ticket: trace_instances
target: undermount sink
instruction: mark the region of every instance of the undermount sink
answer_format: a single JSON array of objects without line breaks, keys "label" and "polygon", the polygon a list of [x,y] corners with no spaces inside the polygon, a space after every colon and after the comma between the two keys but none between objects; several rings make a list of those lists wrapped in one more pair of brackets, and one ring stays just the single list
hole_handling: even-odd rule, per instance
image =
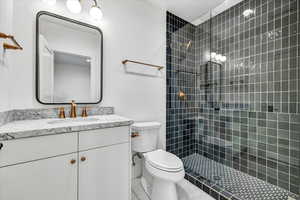
[{"label": "undermount sink", "polygon": [[100,119],[94,118],[69,118],[67,119],[59,119],[53,120],[48,122],[48,124],[54,124],[69,123],[75,123],[90,122],[95,122],[99,120]]}]

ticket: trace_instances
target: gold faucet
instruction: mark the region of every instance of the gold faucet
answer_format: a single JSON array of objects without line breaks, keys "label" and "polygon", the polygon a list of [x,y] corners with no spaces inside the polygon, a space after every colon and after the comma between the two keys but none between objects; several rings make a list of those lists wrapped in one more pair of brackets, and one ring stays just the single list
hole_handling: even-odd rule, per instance
[{"label": "gold faucet", "polygon": [[77,113],[76,109],[77,105],[76,105],[74,100],[72,100],[71,103],[71,108],[70,117],[72,118],[76,118],[77,117]]}]

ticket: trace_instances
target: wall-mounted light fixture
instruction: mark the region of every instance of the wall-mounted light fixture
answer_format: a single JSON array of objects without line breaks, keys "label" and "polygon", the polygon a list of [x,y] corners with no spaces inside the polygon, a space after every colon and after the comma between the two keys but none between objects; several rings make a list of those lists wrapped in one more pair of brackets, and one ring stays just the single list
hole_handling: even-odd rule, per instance
[{"label": "wall-mounted light fixture", "polygon": [[94,21],[95,20],[98,21],[102,19],[103,17],[103,13],[100,7],[97,2],[97,0],[94,0],[94,4],[95,3],[91,8],[90,11],[90,15]]},{"label": "wall-mounted light fixture", "polygon": [[[98,4],[97,0],[93,0],[94,4],[90,9],[89,13],[92,19],[96,21],[98,21],[102,19],[103,18],[103,14],[101,8]],[[81,5],[82,0],[67,0],[66,3],[66,5],[69,11],[75,14],[79,14],[81,12],[82,8],[82,3]],[[49,5],[54,5],[56,4],[56,0],[41,0],[45,3]]]}]

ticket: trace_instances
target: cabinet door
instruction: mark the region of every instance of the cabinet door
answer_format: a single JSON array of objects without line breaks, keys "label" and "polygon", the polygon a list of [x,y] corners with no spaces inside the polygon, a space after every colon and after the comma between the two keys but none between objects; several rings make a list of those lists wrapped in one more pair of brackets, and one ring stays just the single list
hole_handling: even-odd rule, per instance
[{"label": "cabinet door", "polygon": [[130,183],[129,168],[130,164],[129,153],[129,145],[130,144],[126,143],[97,149],[90,150],[85,152],[79,152],[79,200],[129,200]]},{"label": "cabinet door", "polygon": [[72,159],[77,160],[77,153],[64,156],[56,157],[17,165],[0,168],[0,199],[3,200],[76,200],[77,196],[77,163],[71,162]]}]

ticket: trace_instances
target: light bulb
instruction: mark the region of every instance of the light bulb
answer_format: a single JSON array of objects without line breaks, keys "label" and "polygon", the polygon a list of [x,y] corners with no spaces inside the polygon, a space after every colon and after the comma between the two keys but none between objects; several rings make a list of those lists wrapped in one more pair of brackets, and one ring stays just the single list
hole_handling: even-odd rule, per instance
[{"label": "light bulb", "polygon": [[227,58],[226,56],[221,56],[220,62],[221,61],[222,62],[226,62]]},{"label": "light bulb", "polygon": [[90,10],[90,16],[91,16],[93,20],[98,21],[102,19],[103,15],[103,14],[100,7],[98,6],[92,6]]},{"label": "light bulb", "polygon": [[211,55],[211,59],[215,59],[217,54],[214,52],[212,52]]},{"label": "light bulb", "polygon": [[42,2],[47,4],[51,6],[55,5],[56,4],[56,0],[42,0]]},{"label": "light bulb", "polygon": [[218,54],[217,54],[215,58],[217,61],[221,61],[222,55]]},{"label": "light bulb", "polygon": [[79,1],[80,0],[67,0],[66,5],[70,12],[77,14],[81,12],[82,7]]},{"label": "light bulb", "polygon": [[253,14],[254,14],[254,10],[250,9],[246,9],[243,13],[244,17],[248,17]]}]

